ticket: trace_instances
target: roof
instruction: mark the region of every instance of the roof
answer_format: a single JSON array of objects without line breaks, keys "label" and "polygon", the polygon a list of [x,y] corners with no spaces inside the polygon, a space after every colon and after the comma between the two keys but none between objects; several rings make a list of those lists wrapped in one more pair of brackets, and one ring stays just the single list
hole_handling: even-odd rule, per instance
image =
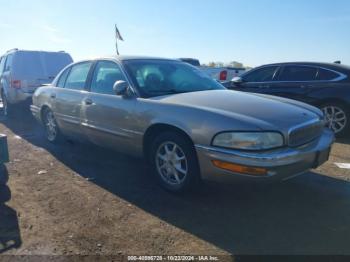
[{"label": "roof", "polygon": [[290,65],[302,65],[317,66],[326,68],[338,71],[344,71],[349,72],[350,68],[350,66],[345,65],[341,64],[332,63],[318,62],[283,62],[279,63],[276,63],[264,65],[265,66],[270,66],[277,65],[275,66]]},{"label": "roof", "polygon": [[107,56],[95,58],[98,59],[107,59],[105,58],[111,59],[115,59],[120,61],[133,60],[140,60],[145,59],[150,60],[148,59],[161,60],[167,60],[176,61],[175,59],[165,58],[157,57],[139,56],[138,56],[118,55],[110,55],[112,56]]}]

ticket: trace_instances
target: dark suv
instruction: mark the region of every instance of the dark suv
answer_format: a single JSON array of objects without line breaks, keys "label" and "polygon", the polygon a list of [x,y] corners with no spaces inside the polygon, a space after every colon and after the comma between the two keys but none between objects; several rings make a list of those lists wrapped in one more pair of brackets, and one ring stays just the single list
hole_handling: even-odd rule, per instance
[{"label": "dark suv", "polygon": [[316,106],[323,110],[328,126],[335,132],[338,137],[349,134],[350,126],[350,67],[338,64],[324,63],[299,62],[293,63],[280,63],[261,66],[247,72],[240,77],[236,77],[230,82],[224,84],[227,88],[235,90],[280,96],[304,102]]}]

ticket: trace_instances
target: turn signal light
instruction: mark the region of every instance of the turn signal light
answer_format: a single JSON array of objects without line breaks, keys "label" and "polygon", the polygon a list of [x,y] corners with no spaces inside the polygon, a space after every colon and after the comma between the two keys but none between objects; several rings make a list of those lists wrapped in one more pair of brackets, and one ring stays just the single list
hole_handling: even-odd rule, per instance
[{"label": "turn signal light", "polygon": [[268,173],[268,171],[264,168],[250,167],[236,164],[225,162],[218,160],[213,160],[212,162],[214,166],[218,167],[218,168],[226,170],[231,172],[248,175],[261,176],[266,176]]}]

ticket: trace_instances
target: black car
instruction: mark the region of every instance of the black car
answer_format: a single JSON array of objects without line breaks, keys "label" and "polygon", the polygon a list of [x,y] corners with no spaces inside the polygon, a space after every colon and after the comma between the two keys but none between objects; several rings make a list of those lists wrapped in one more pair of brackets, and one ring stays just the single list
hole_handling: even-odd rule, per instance
[{"label": "black car", "polygon": [[334,63],[294,62],[296,63],[282,63],[260,66],[245,73],[240,77],[236,77],[231,82],[223,83],[227,88],[235,90],[280,96],[304,102],[316,106],[323,110],[328,126],[335,132],[338,137],[343,136],[350,133],[350,67]]}]

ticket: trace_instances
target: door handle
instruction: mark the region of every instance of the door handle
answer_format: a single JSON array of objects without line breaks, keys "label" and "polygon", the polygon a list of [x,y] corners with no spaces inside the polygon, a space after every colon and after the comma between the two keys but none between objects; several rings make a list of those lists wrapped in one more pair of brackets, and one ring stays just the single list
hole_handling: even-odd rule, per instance
[{"label": "door handle", "polygon": [[56,98],[56,94],[53,93],[49,96],[54,99]]},{"label": "door handle", "polygon": [[93,100],[89,98],[88,98],[84,100],[85,105],[92,105],[93,104]]}]

